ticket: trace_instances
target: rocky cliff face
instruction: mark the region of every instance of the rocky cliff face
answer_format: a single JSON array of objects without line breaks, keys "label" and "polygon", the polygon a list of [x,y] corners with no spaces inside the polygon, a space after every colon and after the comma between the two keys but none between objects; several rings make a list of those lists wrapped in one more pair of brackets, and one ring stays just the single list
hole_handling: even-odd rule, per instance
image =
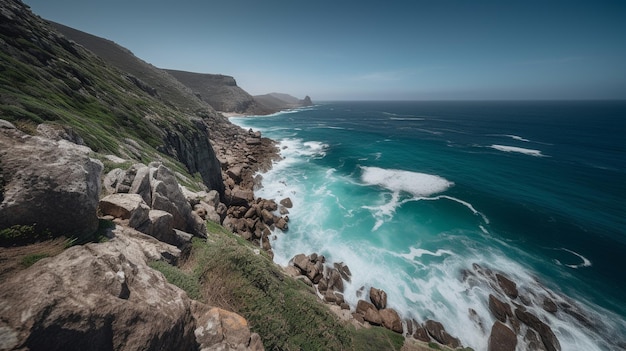
[{"label": "rocky cliff face", "polygon": [[226,112],[232,112],[246,114],[266,114],[272,112],[256,102],[254,98],[242,89],[238,87],[234,78],[230,76],[214,74],[205,74],[166,69],[166,71],[194,92],[196,96],[209,104],[219,111]]},{"label": "rocky cliff face", "polygon": [[101,51],[105,57],[99,57],[52,29],[48,23],[33,15],[23,3],[13,0],[0,0],[0,117],[13,123],[21,130],[32,134],[40,123],[47,122],[63,126],[95,152],[112,154],[128,159],[172,159],[182,162],[190,173],[199,173],[207,187],[223,192],[221,170],[210,140],[223,135],[236,135],[239,128],[231,124],[210,106],[196,97],[174,78],[136,58],[128,51],[111,42],[59,26],[96,51]]},{"label": "rocky cliff face", "polygon": [[6,121],[4,127],[0,127],[0,177],[2,184],[0,191],[0,229],[16,225],[29,225],[36,223],[42,228],[50,231],[52,235],[80,236],[94,232],[98,226],[98,220],[96,214],[97,203],[100,192],[100,177],[103,167],[101,162],[90,158],[91,149],[64,140],[56,141],[38,136],[29,136],[13,127]]},{"label": "rocky cliff face", "polygon": [[309,106],[313,105],[313,104],[309,96],[307,96],[302,100],[287,94],[279,93],[269,93],[271,94],[259,95],[254,96],[254,98],[258,103],[266,108],[271,110],[275,112],[277,111],[302,107]]}]

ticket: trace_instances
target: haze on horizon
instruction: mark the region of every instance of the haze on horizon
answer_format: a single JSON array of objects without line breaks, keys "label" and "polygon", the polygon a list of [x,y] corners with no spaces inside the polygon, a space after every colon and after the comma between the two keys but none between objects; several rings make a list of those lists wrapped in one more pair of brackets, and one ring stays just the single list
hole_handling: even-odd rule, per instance
[{"label": "haze on horizon", "polygon": [[23,0],[40,16],[86,32],[112,40],[129,49],[138,57],[158,67],[204,73],[216,73],[234,76],[239,86],[254,95],[278,91],[301,97],[309,94],[314,100],[377,100],[626,99],[626,1],[536,1],[374,1],[323,1],[310,2],[267,0],[202,1],[198,0],[168,1],[157,0],[109,1],[62,0]]}]

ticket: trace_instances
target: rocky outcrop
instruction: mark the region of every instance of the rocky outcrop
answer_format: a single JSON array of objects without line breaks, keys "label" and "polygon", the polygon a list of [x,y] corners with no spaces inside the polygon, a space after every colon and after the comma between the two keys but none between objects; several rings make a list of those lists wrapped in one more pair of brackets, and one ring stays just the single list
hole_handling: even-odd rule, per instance
[{"label": "rocky outcrop", "polygon": [[[206,237],[206,226],[204,222],[209,214],[215,214],[215,208],[198,199],[200,195],[185,190],[186,196],[178,183],[173,172],[160,163],[152,163],[148,166],[137,164],[133,165],[127,170],[114,169],[108,173],[104,180],[105,186],[111,194],[100,200],[99,210],[102,215],[118,219],[123,223],[165,242],[175,245],[182,245],[174,229],[180,230],[201,237]],[[204,199],[216,203],[217,192],[214,191],[213,198],[209,199],[207,194]],[[192,202],[196,205],[203,203],[194,212],[192,208]]]},{"label": "rocky outcrop", "polygon": [[0,229],[15,225],[35,225],[39,228],[48,230],[54,235],[78,236],[92,233],[97,229],[98,223],[96,209],[101,188],[100,177],[103,167],[101,162],[89,157],[91,149],[64,140],[56,141],[42,137],[27,135],[15,129],[0,128]]},{"label": "rocky outcrop", "polygon": [[289,109],[297,108],[307,106],[311,106],[312,104],[311,98],[307,96],[304,100],[300,100],[297,98],[287,94],[279,93],[269,93],[271,94],[259,95],[254,96],[254,99],[262,106],[274,112]]},{"label": "rocky outcrop", "polygon": [[218,349],[263,350],[257,335],[251,334],[244,319],[232,313],[207,307],[189,299],[184,291],[168,283],[162,274],[153,270],[146,264],[150,261],[167,259],[174,260],[181,253],[178,249],[128,228],[119,227],[113,231],[113,239],[104,243],[72,247],[55,257],[42,260],[26,270],[4,282],[0,297],[0,349],[63,350],[175,350]]},{"label": "rocky outcrop", "polygon": [[187,168],[190,174],[199,173],[204,183],[209,189],[216,190],[222,196],[224,196],[224,181],[222,177],[220,163],[209,139],[209,126],[205,120],[200,118],[191,118],[192,126],[176,123],[172,125],[159,125],[159,121],[155,121],[159,128],[164,134],[161,139],[165,142],[162,146],[156,149],[160,151],[174,157],[182,162]]},{"label": "rocky outcrop", "polygon": [[[534,314],[542,310],[554,314],[558,309],[557,304],[551,297],[543,296],[547,291],[535,291],[525,288],[520,290],[512,279],[501,272],[495,272],[488,268],[483,267],[475,263],[472,270],[463,271],[463,279],[472,285],[481,283],[494,291],[488,296],[488,309],[497,320],[492,328],[489,340],[489,350],[514,350],[519,339],[526,349],[556,351],[561,349],[560,342],[549,324]],[[526,306],[532,308],[534,312],[527,310]],[[522,327],[522,323],[527,327]],[[581,315],[582,319],[587,320]],[[591,323],[588,327],[592,328]]]},{"label": "rocky outcrop", "polygon": [[232,112],[246,114],[267,114],[272,112],[257,103],[254,98],[238,86],[234,78],[230,76],[215,74],[206,74],[166,69],[167,72],[191,90],[197,97],[206,102],[218,111],[227,112]]}]

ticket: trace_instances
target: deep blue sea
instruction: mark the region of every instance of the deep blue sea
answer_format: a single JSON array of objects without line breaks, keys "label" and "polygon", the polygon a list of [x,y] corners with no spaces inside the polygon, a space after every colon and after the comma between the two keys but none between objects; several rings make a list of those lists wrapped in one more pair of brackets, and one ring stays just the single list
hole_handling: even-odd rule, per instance
[{"label": "deep blue sea", "polygon": [[[276,262],[285,266],[295,254],[318,252],[334,262],[344,261],[353,273],[352,283],[347,285],[345,299],[356,305],[356,290],[362,286],[383,288],[388,294],[389,304],[404,316],[422,321],[431,318],[441,321],[448,331],[476,350],[486,350],[489,330],[495,320],[488,310],[489,286],[468,284],[462,277],[463,269],[471,269],[473,263],[505,273],[516,281],[520,291],[532,291],[539,302],[542,294],[552,296],[557,302],[575,305],[594,325],[593,329],[562,311],[552,315],[540,308],[530,309],[551,326],[565,350],[603,350],[615,348],[602,340],[624,339],[626,329],[626,102],[440,102],[329,102],[267,116],[232,118],[233,123],[257,130],[279,142],[283,159],[263,176],[263,187],[255,195],[278,200],[289,196],[295,205],[290,211],[290,229],[287,233],[276,232],[272,243]],[[487,327],[485,332],[469,314],[471,307]]]}]

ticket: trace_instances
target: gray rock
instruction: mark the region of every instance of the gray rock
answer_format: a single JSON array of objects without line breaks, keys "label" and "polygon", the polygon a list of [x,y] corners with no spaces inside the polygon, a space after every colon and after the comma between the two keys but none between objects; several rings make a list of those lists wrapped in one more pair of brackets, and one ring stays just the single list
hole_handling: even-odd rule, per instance
[{"label": "gray rock", "polygon": [[192,215],[192,210],[190,205],[183,194],[173,173],[167,167],[160,165],[153,173],[153,178],[151,182],[152,194],[152,209],[162,210],[172,214],[174,221],[174,228],[181,230],[200,236],[206,236],[206,232],[197,232],[196,220]]},{"label": "gray rock", "polygon": [[164,276],[148,266],[147,262],[180,255],[180,250],[129,228],[116,227],[113,237],[109,242],[71,247],[55,257],[43,260],[3,282],[3,287],[0,291],[0,316],[0,340],[3,349],[59,350],[220,350],[264,350],[257,334],[251,334],[247,322],[241,316],[190,300],[184,291],[168,283]]},{"label": "gray rock", "polygon": [[48,229],[55,235],[64,235],[68,236],[90,234],[98,228],[96,210],[101,189],[100,179],[103,166],[100,161],[89,158],[90,149],[63,140],[58,142],[46,138],[29,136],[15,129],[0,129],[0,173],[3,184],[0,188],[0,229],[15,225],[30,225],[35,224],[42,229]]},{"label": "gray rock", "polygon": [[173,229],[173,216],[167,212],[159,210],[149,210],[149,219],[144,228],[140,228],[139,230],[163,242],[174,245],[178,245],[178,238]]},{"label": "gray rock", "polygon": [[99,210],[102,215],[108,215],[125,220],[129,220],[128,225],[133,228],[141,228],[148,222],[150,209],[143,200],[139,194],[127,194],[123,193],[109,195],[100,200],[99,205]]},{"label": "gray rock", "polygon": [[135,175],[129,188],[128,193],[139,194],[147,204],[152,204],[152,197],[150,181],[151,177],[151,169],[143,164],[136,164],[130,167],[134,170]]},{"label": "gray rock", "polygon": [[125,173],[123,169],[115,168],[109,172],[105,175],[102,182],[103,184],[103,189],[104,193],[108,194],[112,194],[116,193],[117,185],[123,180]]},{"label": "gray rock", "polygon": [[11,123],[5,120],[1,119],[0,120],[0,129],[16,129],[16,127]]}]

